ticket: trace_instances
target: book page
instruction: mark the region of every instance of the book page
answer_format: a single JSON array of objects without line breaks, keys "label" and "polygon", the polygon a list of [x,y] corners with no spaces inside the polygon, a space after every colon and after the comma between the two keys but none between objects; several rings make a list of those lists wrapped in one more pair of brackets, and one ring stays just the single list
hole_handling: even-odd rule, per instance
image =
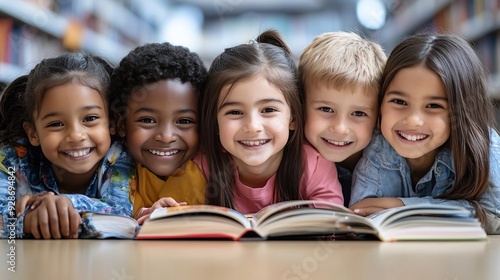
[{"label": "book page", "polygon": [[325,201],[309,200],[294,200],[292,201],[286,201],[273,204],[266,207],[257,212],[253,217],[254,224],[257,226],[262,223],[267,219],[274,215],[293,209],[298,208],[303,208],[302,212],[307,212],[307,209],[323,208],[333,210],[340,213],[349,213],[350,210],[341,205]]},{"label": "book page", "polygon": [[379,212],[367,217],[379,231],[378,235],[380,239],[385,241],[406,240],[454,240],[477,239],[485,239],[486,235],[478,220],[470,216],[470,212],[466,209],[462,207],[446,205],[428,204],[430,205],[410,205],[389,209]]},{"label": "book page", "polygon": [[464,218],[470,216],[470,212],[466,209],[462,207],[453,206],[447,205],[442,205],[434,204],[424,205],[419,204],[415,205],[408,205],[384,210],[373,214],[366,217],[379,227],[386,227],[392,223],[396,222],[400,219],[405,217],[416,216],[425,216],[429,219],[446,216],[451,218],[452,216]]},{"label": "book page", "polygon": [[330,202],[307,200],[301,201],[290,201],[278,203],[267,207],[256,213],[254,218],[255,224],[254,229],[260,235],[266,237],[294,236],[303,235],[324,235],[341,234],[355,232],[372,234],[376,232],[369,221],[364,218],[353,213],[342,205],[338,205]]},{"label": "book page", "polygon": [[219,215],[205,212],[200,214],[186,215],[177,215],[151,220],[147,220],[141,227],[136,239],[223,239],[229,239],[236,240],[249,230],[244,228],[238,221]]},{"label": "book page", "polygon": [[211,205],[185,205],[181,206],[170,207],[155,209],[148,219],[155,220],[164,218],[169,217],[182,215],[183,216],[198,215],[202,215],[213,216],[217,215],[224,219],[230,219],[237,222],[247,229],[252,228],[251,223],[247,217],[236,210],[224,207]]},{"label": "book page", "polygon": [[351,213],[339,212],[331,209],[317,208],[296,208],[280,212],[267,218],[256,227],[254,230],[262,236],[271,237],[306,235],[325,235],[342,234],[354,232],[361,233],[368,233],[372,234],[376,232],[364,218]]},{"label": "book page", "polygon": [[82,214],[82,224],[81,231],[79,235],[80,238],[97,238],[101,239],[110,238],[116,238],[131,239],[135,236],[138,226],[139,226],[136,220],[131,217],[113,214],[95,213],[87,212]]}]

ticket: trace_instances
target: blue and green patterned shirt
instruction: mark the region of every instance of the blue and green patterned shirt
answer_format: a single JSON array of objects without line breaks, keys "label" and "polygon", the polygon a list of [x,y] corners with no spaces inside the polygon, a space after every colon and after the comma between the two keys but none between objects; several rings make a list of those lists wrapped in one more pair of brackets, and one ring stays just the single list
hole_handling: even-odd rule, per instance
[{"label": "blue and green patterned shirt", "polygon": [[[0,238],[23,238],[24,216],[16,218],[15,211],[15,203],[22,196],[26,194],[35,194],[43,192],[53,192],[59,196],[58,187],[50,166],[51,164],[43,155],[39,147],[32,147],[26,139],[22,139],[17,146],[0,146],[0,211],[2,215],[0,222]],[[63,194],[71,200],[75,209],[80,213],[88,212],[107,213],[131,216],[132,212],[132,204],[129,194],[130,184],[135,183],[135,164],[120,141],[114,141],[84,194]]]}]

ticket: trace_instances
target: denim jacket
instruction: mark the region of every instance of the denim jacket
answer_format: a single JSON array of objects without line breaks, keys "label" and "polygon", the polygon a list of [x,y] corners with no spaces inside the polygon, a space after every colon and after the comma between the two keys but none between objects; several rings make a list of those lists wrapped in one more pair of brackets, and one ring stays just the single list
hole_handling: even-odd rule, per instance
[{"label": "denim jacket", "polygon": [[[34,194],[44,192],[53,192],[59,195],[58,187],[50,166],[50,162],[44,157],[39,148],[30,146],[26,139],[20,140],[18,146],[0,146],[0,212],[2,216],[0,223],[0,238],[24,238],[24,214],[16,219],[15,212],[15,203],[22,196],[26,194]],[[65,194],[71,201],[75,209],[80,213],[89,212],[108,213],[131,216],[132,212],[132,203],[129,196],[130,184],[135,181],[135,167],[134,162],[119,141],[114,141],[89,185],[85,194]]]},{"label": "denim jacket", "polygon": [[[451,151],[445,147],[438,151],[435,161],[431,168],[418,182],[413,189],[412,184],[410,170],[406,160],[397,153],[384,138],[379,131],[374,137],[368,147],[365,148],[363,156],[358,163],[353,175],[353,186],[351,194],[350,206],[366,198],[375,197],[398,197],[405,205],[418,204],[446,204],[463,206],[471,210],[471,214],[475,212],[473,207],[467,200],[447,200],[434,198],[445,193],[453,184],[455,180],[455,171]],[[500,234],[500,137],[496,131],[490,130],[491,135],[490,146],[490,170],[489,187],[479,201],[485,211],[487,219],[487,225],[485,229],[488,234]]]}]

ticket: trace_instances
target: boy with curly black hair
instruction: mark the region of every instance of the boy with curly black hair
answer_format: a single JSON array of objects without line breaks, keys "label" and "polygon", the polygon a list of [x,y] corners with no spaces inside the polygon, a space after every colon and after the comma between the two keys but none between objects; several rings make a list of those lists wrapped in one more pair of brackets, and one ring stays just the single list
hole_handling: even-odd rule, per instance
[{"label": "boy with curly black hair", "polygon": [[123,58],[111,77],[111,95],[110,99],[111,109],[116,119],[118,134],[122,137],[129,152],[136,161],[137,175],[136,185],[131,187],[130,195],[134,205],[133,215],[141,224],[155,208],[191,204],[203,204],[205,200],[206,179],[196,164],[191,160],[198,150],[199,116],[199,104],[201,88],[206,74],[206,68],[198,55],[187,48],[166,43],[150,43],[136,48]]}]

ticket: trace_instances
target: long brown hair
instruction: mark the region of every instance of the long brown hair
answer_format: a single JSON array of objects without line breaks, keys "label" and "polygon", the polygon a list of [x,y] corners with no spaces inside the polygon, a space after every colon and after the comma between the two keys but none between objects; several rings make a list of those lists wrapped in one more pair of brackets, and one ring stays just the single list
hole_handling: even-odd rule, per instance
[{"label": "long brown hair", "polygon": [[292,119],[297,123],[297,128],[291,132],[284,150],[282,159],[276,175],[275,201],[281,201],[295,199],[299,199],[299,184],[302,173],[303,115],[302,103],[297,76],[296,66],[289,48],[278,32],[274,30],[267,30],[257,37],[255,42],[240,45],[227,49],[213,61],[207,75],[206,82],[203,88],[201,116],[202,122],[200,136],[200,149],[206,155],[209,168],[210,177],[207,187],[207,203],[229,207],[233,207],[234,189],[234,167],[230,155],[223,152],[218,133],[219,129],[217,122],[218,100],[224,86],[232,87],[239,81],[258,74],[264,76],[268,81],[282,92],[291,110]]},{"label": "long brown hair", "polygon": [[426,34],[417,34],[404,40],[391,52],[382,76],[379,104],[381,104],[389,84],[400,69],[418,65],[422,65],[436,73],[441,79],[446,89],[449,107],[451,133],[448,141],[445,145],[450,145],[456,176],[453,186],[437,198],[453,200],[466,200],[474,206],[477,217],[484,223],[486,222],[484,211],[479,203],[480,198],[485,192],[489,186],[490,164],[490,131],[495,123],[492,104],[487,92],[484,68],[479,58],[474,50],[466,40],[457,35],[445,34],[434,35]]}]

